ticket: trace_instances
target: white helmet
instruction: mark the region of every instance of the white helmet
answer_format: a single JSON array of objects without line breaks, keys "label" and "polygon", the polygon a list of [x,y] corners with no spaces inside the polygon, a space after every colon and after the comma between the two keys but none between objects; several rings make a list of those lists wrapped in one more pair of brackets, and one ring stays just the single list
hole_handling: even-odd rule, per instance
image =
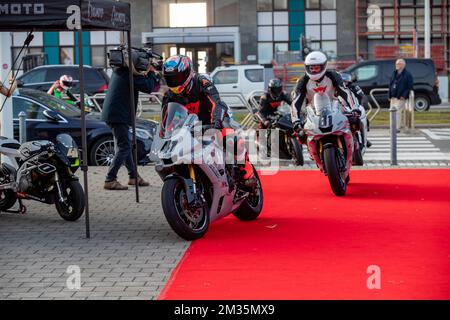
[{"label": "white helmet", "polygon": [[327,56],[323,53],[319,51],[314,51],[310,53],[306,56],[305,63],[305,69],[306,73],[309,77],[311,80],[316,81],[323,77],[327,69]]},{"label": "white helmet", "polygon": [[59,80],[60,84],[61,87],[65,90],[66,90],[70,89],[73,85],[73,78],[70,76],[66,75],[62,75]]}]

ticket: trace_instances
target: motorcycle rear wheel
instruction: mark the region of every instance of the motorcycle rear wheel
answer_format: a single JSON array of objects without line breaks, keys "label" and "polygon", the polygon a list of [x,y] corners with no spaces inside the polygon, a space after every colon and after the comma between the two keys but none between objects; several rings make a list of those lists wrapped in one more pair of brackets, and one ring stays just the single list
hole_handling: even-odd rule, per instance
[{"label": "motorcycle rear wheel", "polygon": [[242,221],[251,221],[257,219],[261,212],[263,207],[263,191],[261,182],[258,173],[253,166],[254,173],[257,180],[257,185],[255,189],[254,194],[250,194],[241,204],[238,209],[233,212],[233,215]]},{"label": "motorcycle rear wheel", "polygon": [[0,190],[0,211],[4,211],[8,210],[14,206],[17,200],[16,194],[11,190]]},{"label": "motorcycle rear wheel", "polygon": [[338,159],[337,158],[336,149],[333,145],[333,147],[329,147],[324,149],[324,163],[327,173],[329,182],[333,192],[337,196],[344,196],[346,193],[347,185],[346,181],[342,177],[337,164]]},{"label": "motorcycle rear wheel", "polygon": [[209,212],[206,207],[200,208],[202,216],[200,221],[195,225],[189,219],[187,215],[192,214],[188,212],[187,201],[183,182],[179,179],[169,179],[164,182],[161,194],[161,201],[164,214],[170,226],[177,235],[188,241],[199,239],[205,235],[209,226]]},{"label": "motorcycle rear wheel", "polygon": [[59,199],[57,188],[55,188],[55,194],[54,192],[55,202],[55,206],[59,215],[66,221],[77,221],[81,217],[84,212],[85,206],[85,198],[84,191],[79,181],[61,181],[61,187],[64,194],[67,200],[63,203],[60,202]]}]

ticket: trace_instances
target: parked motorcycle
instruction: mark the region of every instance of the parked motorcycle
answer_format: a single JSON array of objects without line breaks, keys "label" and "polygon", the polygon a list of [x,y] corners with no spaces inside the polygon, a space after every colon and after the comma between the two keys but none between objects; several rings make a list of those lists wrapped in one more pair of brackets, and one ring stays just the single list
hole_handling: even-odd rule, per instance
[{"label": "parked motorcycle", "polygon": [[[9,160],[0,165],[0,211],[9,212],[25,213],[26,209],[21,200],[33,200],[48,204],[54,204],[60,216],[66,221],[75,221],[80,218],[84,211],[84,192],[75,174],[80,164],[78,148],[74,140],[68,134],[59,134],[55,143],[44,140],[27,142],[22,145],[13,139],[0,137],[0,153]],[[19,211],[9,210],[19,201]]]},{"label": "parked motorcycle", "polygon": [[367,148],[367,141],[368,123],[365,110],[361,107],[359,110],[361,114],[358,118],[358,125],[352,129],[353,134],[354,146],[354,150],[353,155],[352,164],[356,166],[364,166],[364,160],[363,158]]},{"label": "parked motorcycle", "polygon": [[162,207],[166,218],[172,229],[181,237],[186,240],[192,240],[200,238],[206,233],[210,223],[231,213],[241,220],[255,220],[259,215],[263,206],[263,191],[256,169],[254,172],[257,182],[255,187],[250,191],[242,187],[242,181],[237,163],[225,164],[225,155],[219,139],[214,135],[208,135],[207,129],[211,129],[211,126],[201,126],[197,115],[188,113],[186,107],[177,103],[169,103],[167,107],[165,117],[155,137],[152,153],[156,162],[155,169],[164,182],[161,194]]},{"label": "parked motorcycle", "polygon": [[290,114],[288,113],[284,114],[278,111],[273,115],[268,116],[267,119],[269,122],[267,140],[267,145],[270,151],[272,148],[271,144],[270,146],[272,130],[278,129],[279,133],[279,150],[290,159],[294,160],[295,165],[302,166],[304,165],[303,148],[297,134],[294,130]]},{"label": "parked motorcycle", "polygon": [[311,156],[320,170],[327,176],[333,192],[336,196],[344,196],[346,192],[348,182],[350,178],[349,173],[352,165],[352,161],[354,144],[352,133],[347,115],[342,110],[338,101],[331,102],[327,94],[323,93],[316,93],[314,96],[314,106],[307,106],[307,118],[304,129],[307,135],[307,145]]}]

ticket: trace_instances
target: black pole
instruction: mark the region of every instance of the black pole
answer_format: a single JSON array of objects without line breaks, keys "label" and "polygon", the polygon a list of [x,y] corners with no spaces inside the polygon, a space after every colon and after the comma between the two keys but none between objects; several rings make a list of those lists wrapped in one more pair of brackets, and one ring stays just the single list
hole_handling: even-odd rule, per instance
[{"label": "black pole", "polygon": [[133,67],[132,56],[131,37],[129,29],[127,32],[128,54],[129,77],[130,97],[130,104],[132,119],[132,149],[133,159],[136,175],[135,191],[136,195],[136,202],[138,203],[140,202],[139,197],[139,178],[137,160],[137,152],[136,129],[136,114],[134,94],[134,86]]},{"label": "black pole", "polygon": [[82,157],[81,170],[83,171],[84,179],[85,205],[85,212],[86,234],[86,238],[90,238],[89,206],[88,178],[87,151],[86,124],[85,120],[84,91],[84,71],[83,54],[82,31],[81,27],[78,31],[78,44],[79,70],[80,98],[81,120],[82,142]]}]

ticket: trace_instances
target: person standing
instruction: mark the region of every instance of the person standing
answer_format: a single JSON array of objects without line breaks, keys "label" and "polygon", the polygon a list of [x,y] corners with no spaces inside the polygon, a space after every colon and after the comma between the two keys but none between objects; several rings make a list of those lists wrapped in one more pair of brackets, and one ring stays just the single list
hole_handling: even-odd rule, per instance
[{"label": "person standing", "polygon": [[12,94],[15,90],[17,86],[17,82],[13,79],[12,74],[13,73],[10,73],[8,79],[9,85],[10,83],[10,88],[6,87],[0,80],[0,93],[5,96],[7,97],[11,97]]},{"label": "person standing", "polygon": [[406,68],[406,63],[404,59],[398,59],[395,64],[396,71],[394,71],[390,81],[389,92],[389,97],[390,105],[391,109],[396,107],[397,132],[400,132],[401,123],[402,117],[401,113],[405,106],[408,101],[410,91],[413,90],[413,78],[410,72]]},{"label": "person standing", "polygon": [[[128,171],[129,179],[128,185],[149,186],[149,183],[141,178],[135,170],[132,151],[132,140],[130,126],[131,128],[133,119],[130,106],[130,95],[129,74],[128,67],[123,66],[114,69],[102,109],[102,119],[111,128],[114,139],[115,149],[115,154],[107,174],[104,185],[104,189],[109,190],[126,190],[129,188],[121,184],[117,179],[117,174],[122,165],[125,165]],[[134,99],[135,103],[134,110],[137,111],[138,97],[139,92],[150,93],[159,90],[159,79],[153,66],[149,60],[145,70],[141,70],[137,65],[142,66],[138,52],[133,51],[133,66]],[[126,57],[125,61],[129,61]]]}]

